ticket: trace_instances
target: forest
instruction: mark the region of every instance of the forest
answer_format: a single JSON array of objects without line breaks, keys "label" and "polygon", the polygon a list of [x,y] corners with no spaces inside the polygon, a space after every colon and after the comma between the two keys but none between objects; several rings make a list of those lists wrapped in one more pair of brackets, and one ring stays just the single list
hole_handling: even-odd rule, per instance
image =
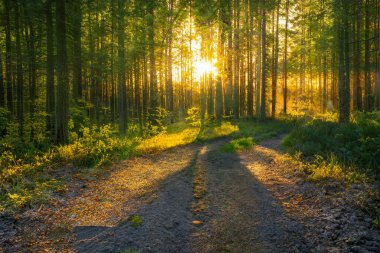
[{"label": "forest", "polygon": [[[316,252],[358,252],[376,252],[380,247],[380,192],[377,186],[380,178],[380,0],[41,0],[0,0],[0,226],[0,251],[61,252],[136,252],[310,252],[310,248],[321,247]],[[279,235],[253,246],[249,243],[259,240],[242,236],[253,233],[249,225],[256,226],[251,216],[244,216],[251,211],[264,221],[262,212],[267,212],[274,219],[276,212],[266,206],[273,198],[286,212],[280,219],[288,225],[288,213],[298,210],[295,220],[301,219],[302,208],[317,210],[316,203],[331,207],[309,220],[310,226],[299,230],[320,239],[309,240],[294,232],[291,245],[281,239],[285,232],[271,224],[261,224]],[[189,223],[193,228],[175,227],[175,239],[158,237],[164,244],[153,243],[148,247],[145,242],[158,240],[154,235],[164,233],[159,226],[151,234],[141,229],[151,220],[159,222]],[[175,201],[184,198],[187,181],[181,177],[190,177],[190,220],[185,219]],[[86,243],[85,237],[97,231],[72,232],[81,226],[113,227],[114,231],[99,234]],[[335,220],[326,224],[322,217],[330,217],[337,212],[342,216],[364,217],[362,221],[351,220],[334,228]],[[36,226],[38,220],[47,226],[40,229],[45,236],[30,236],[30,227]],[[238,198],[240,188],[241,200],[228,207],[228,199],[213,197],[226,194]],[[270,194],[245,191],[244,186],[264,187]],[[352,231],[364,229],[368,238],[350,243],[357,235]],[[315,190],[297,188],[297,179],[314,186]],[[275,187],[287,175],[292,175],[289,183],[282,185],[287,192]],[[231,178],[216,175],[218,168],[230,170]],[[262,209],[250,203],[253,197],[264,203]],[[148,211],[151,202],[158,203],[157,214]],[[219,216],[210,214],[213,204],[222,210]],[[323,196],[304,197],[307,192],[323,192]],[[124,236],[133,238],[131,243],[118,244]],[[179,221],[172,221],[169,211],[183,218]],[[332,199],[349,210],[338,210]],[[223,183],[235,185],[235,191],[223,187]],[[171,191],[184,196],[175,196],[167,203]],[[154,191],[164,195],[154,202]],[[238,208],[242,216],[237,218],[232,208]],[[323,234],[313,223],[327,228]],[[185,246],[185,233],[191,234],[189,241]],[[82,193],[87,205],[77,199]],[[228,216],[235,217],[226,223],[221,222]],[[66,224],[57,223],[58,219],[68,220]],[[103,235],[120,232],[118,237]],[[266,230],[257,228],[259,234],[265,234]],[[119,225],[128,220],[130,227]],[[122,204],[134,200],[136,205]],[[368,251],[355,251],[356,246]],[[183,185],[180,191],[175,185]]]}]

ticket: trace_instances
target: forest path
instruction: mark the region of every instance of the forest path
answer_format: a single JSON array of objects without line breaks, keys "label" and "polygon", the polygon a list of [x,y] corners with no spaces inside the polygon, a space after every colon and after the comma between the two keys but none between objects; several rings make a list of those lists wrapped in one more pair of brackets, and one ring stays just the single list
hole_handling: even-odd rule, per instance
[{"label": "forest path", "polygon": [[[75,249],[80,252],[121,252],[127,249],[145,252],[287,252],[297,249],[298,245],[293,244],[301,240],[298,234],[303,229],[295,222],[291,222],[286,216],[280,205],[266,188],[251,172],[242,162],[238,154],[221,152],[220,148],[225,144],[227,140],[221,140],[200,146],[193,146],[196,151],[189,166],[165,182],[157,193],[157,198],[133,213],[142,219],[142,224],[135,229],[130,222],[123,222],[114,227],[109,228],[88,226],[75,228],[76,235]],[[197,180],[204,183],[203,196],[197,197],[193,187]],[[254,149],[245,154],[258,157]],[[270,163],[260,163],[266,169],[270,169]],[[287,230],[288,225],[292,225],[292,230]],[[275,139],[276,146],[281,139]],[[179,155],[177,159],[184,159]]]},{"label": "forest path", "polygon": [[302,179],[299,175],[298,164],[289,157],[278,151],[283,135],[263,142],[252,149],[235,153],[225,153],[221,149],[228,139],[221,139],[201,144],[194,144],[176,148],[157,154],[151,154],[117,163],[110,169],[108,174],[102,178],[74,184],[67,195],[57,205],[32,211],[18,222],[16,235],[2,245],[5,252],[211,252],[378,252],[380,240],[377,233],[368,230],[368,223],[363,223],[354,212],[343,204],[324,196],[324,190]]}]

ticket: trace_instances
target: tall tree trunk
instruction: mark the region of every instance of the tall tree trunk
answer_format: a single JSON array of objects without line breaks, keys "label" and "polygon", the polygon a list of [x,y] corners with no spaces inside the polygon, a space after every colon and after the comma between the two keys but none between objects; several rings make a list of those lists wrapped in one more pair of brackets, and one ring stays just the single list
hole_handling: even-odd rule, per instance
[{"label": "tall tree trunk", "polygon": [[29,69],[29,86],[30,104],[29,108],[30,116],[30,141],[34,142],[35,136],[35,127],[34,127],[36,103],[37,96],[36,85],[37,75],[36,68],[36,64],[35,41],[35,33],[33,21],[33,17],[30,14],[30,10],[26,7],[27,14],[26,16],[28,20],[26,22],[26,29],[27,33],[29,57],[28,61]]},{"label": "tall tree trunk", "polygon": [[155,0],[148,0],[147,6],[148,6],[147,10],[149,15],[147,24],[148,28],[148,37],[149,51],[150,83],[150,108],[153,110],[154,114],[158,106],[158,92],[157,75],[156,70],[155,47],[155,31],[154,26],[155,22],[154,18],[155,8]]},{"label": "tall tree trunk", "polygon": [[21,39],[20,32],[21,34],[21,29],[20,25],[21,21],[20,9],[21,7],[18,1],[16,1],[15,4],[15,28],[16,36],[15,34],[16,46],[16,57],[17,79],[17,85],[16,89],[17,93],[17,107],[16,105],[17,111],[17,116],[19,127],[19,135],[21,139],[23,138],[24,126],[24,98],[23,67],[22,63],[23,59],[22,58]]},{"label": "tall tree trunk", "polygon": [[111,0],[111,16],[112,14],[111,21],[111,58],[110,62],[111,86],[110,105],[111,115],[111,122],[115,124],[116,104],[116,93],[115,76],[116,74],[114,70],[115,54],[115,48],[114,44],[115,38],[115,31],[117,12],[115,6],[115,1],[117,0]]},{"label": "tall tree trunk", "polygon": [[276,17],[276,30],[274,44],[275,44],[274,51],[272,74],[272,117],[274,118],[276,114],[277,93],[277,89],[278,69],[278,64],[279,44],[279,11],[281,2],[280,0],[277,4]]},{"label": "tall tree trunk", "polygon": [[125,27],[124,23],[125,9],[125,0],[118,0],[118,41],[118,92],[117,96],[118,100],[119,124],[119,132],[121,135],[125,135],[127,127],[127,106],[126,89],[125,56],[125,45],[124,47],[125,39],[124,31]]},{"label": "tall tree trunk", "polygon": [[57,94],[56,115],[56,128],[55,141],[59,144],[63,144],[68,142],[68,126],[69,94],[68,68],[67,63],[66,26],[66,0],[56,0],[56,34],[57,56]]},{"label": "tall tree trunk", "polygon": [[82,98],[82,56],[81,58],[82,52],[81,36],[82,16],[82,5],[80,0],[74,0],[72,6],[73,25],[72,29],[73,43],[73,82],[72,97],[75,101]]},{"label": "tall tree trunk", "polygon": [[260,119],[262,120],[266,118],[266,82],[267,76],[266,63],[267,59],[266,38],[266,11],[264,7],[263,11],[262,30],[262,58],[261,83],[261,102],[259,118]]},{"label": "tall tree trunk", "polygon": [[368,112],[372,111],[373,97],[371,93],[371,82],[370,61],[370,37],[369,39],[370,31],[370,10],[369,12],[370,4],[370,0],[366,0],[365,7],[365,57],[364,55],[365,64],[364,69],[365,67],[365,74],[364,105],[364,109],[367,113]]},{"label": "tall tree trunk", "polygon": [[289,13],[289,0],[286,0],[285,9],[285,24],[284,47],[283,66],[283,76],[284,81],[283,88],[283,113],[286,114],[287,112],[287,96],[288,90],[287,86],[288,72],[288,66],[287,62],[288,52],[288,33]]},{"label": "tall tree trunk", "polygon": [[353,109],[361,111],[363,109],[362,106],[362,102],[361,79],[361,64],[362,52],[361,54],[362,49],[361,42],[360,42],[362,37],[361,30],[361,23],[362,17],[361,13],[362,5],[362,0],[357,0],[355,4],[357,16],[356,14],[356,21],[354,25],[355,31],[354,37],[355,43],[353,43],[354,51],[353,65],[354,69],[354,73],[353,94]]},{"label": "tall tree trunk", "polygon": [[380,1],[378,0],[376,0],[376,18],[375,22],[376,22],[375,26],[376,36],[374,37],[378,38],[375,40],[376,46],[377,55],[375,56],[377,60],[376,62],[377,66],[376,75],[376,109],[379,110],[380,110]]},{"label": "tall tree trunk", "polygon": [[221,120],[223,116],[223,91],[222,76],[224,72],[224,51],[225,35],[223,21],[224,10],[223,6],[222,1],[220,1],[221,7],[220,5],[219,16],[219,28],[218,33],[219,33],[217,53],[218,58],[217,60],[219,65],[218,66],[218,74],[216,84],[216,95],[215,93],[216,98],[215,102],[216,112],[216,118],[217,120]]},{"label": "tall tree trunk", "polygon": [[262,59],[263,53],[262,43],[263,29],[262,30],[263,24],[263,16],[261,12],[261,10],[259,10],[259,18],[257,18],[257,26],[258,24],[257,31],[257,37],[256,68],[256,83],[255,87],[256,97],[256,117],[260,119],[261,109],[261,100],[262,72],[263,67],[262,63],[263,63]]},{"label": "tall tree trunk", "polygon": [[348,123],[350,115],[350,92],[349,85],[350,87],[349,78],[349,57],[348,28],[349,30],[348,24],[347,3],[343,0],[335,0],[336,9],[337,29],[338,34],[337,37],[337,42],[339,61],[339,123]]},{"label": "tall tree trunk", "polygon": [[48,137],[53,137],[54,130],[55,128],[54,124],[55,120],[55,97],[54,74],[54,61],[55,63],[54,56],[53,26],[52,7],[52,0],[47,0],[46,5],[46,30],[47,36],[46,40],[47,46],[46,50],[47,50],[46,76],[46,129]]},{"label": "tall tree trunk", "polygon": [[4,107],[5,105],[5,94],[4,83],[3,70],[2,53],[1,51],[0,54],[0,107]]},{"label": "tall tree trunk", "polygon": [[13,105],[13,99],[12,78],[12,59],[11,34],[10,15],[11,7],[10,5],[11,1],[9,0],[4,0],[5,12],[4,19],[5,17],[5,31],[6,39],[5,37],[6,49],[5,61],[6,63],[6,77],[7,99],[7,106],[8,110],[12,115],[14,114]]},{"label": "tall tree trunk", "polygon": [[234,20],[234,56],[235,54],[234,61],[234,77],[233,88],[234,86],[233,103],[234,107],[233,110],[235,118],[239,118],[240,114],[240,94],[239,96],[240,88],[240,55],[241,57],[240,48],[240,1],[238,0],[234,0],[234,7],[235,11]]},{"label": "tall tree trunk", "polygon": [[[253,93],[254,88],[253,71],[254,73],[253,64],[253,10],[251,2],[248,0],[246,2],[246,25],[247,29],[246,33],[249,38],[247,41],[248,59],[247,58],[248,80],[247,101],[247,111],[248,117],[253,118],[253,109],[254,105],[253,101],[254,91]],[[256,61],[258,62],[259,57],[257,57]],[[259,56],[259,52],[257,55]],[[256,65],[259,66],[259,64]],[[258,49],[260,48],[259,46]]]},{"label": "tall tree trunk", "polygon": [[173,78],[172,49],[172,42],[173,36],[172,32],[173,26],[173,6],[173,0],[169,0],[169,8],[168,10],[170,14],[168,20],[169,25],[168,30],[168,35],[167,41],[168,39],[167,48],[167,87],[166,94],[167,110],[171,112],[173,112],[174,106],[173,107],[174,102],[173,97]]}]

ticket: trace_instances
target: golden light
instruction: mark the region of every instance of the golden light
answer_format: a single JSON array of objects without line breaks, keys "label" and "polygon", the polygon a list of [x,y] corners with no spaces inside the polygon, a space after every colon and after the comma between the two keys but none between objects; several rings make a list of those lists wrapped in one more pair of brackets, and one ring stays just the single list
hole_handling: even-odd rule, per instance
[{"label": "golden light", "polygon": [[214,75],[218,74],[217,73],[217,69],[215,66],[215,64],[205,61],[197,61],[193,63],[194,71],[194,75],[199,81],[203,75],[211,73]]}]

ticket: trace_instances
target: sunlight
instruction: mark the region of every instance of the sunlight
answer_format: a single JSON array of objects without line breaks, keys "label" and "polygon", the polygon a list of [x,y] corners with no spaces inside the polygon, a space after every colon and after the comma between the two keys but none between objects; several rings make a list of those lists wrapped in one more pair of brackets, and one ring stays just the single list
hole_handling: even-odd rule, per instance
[{"label": "sunlight", "polygon": [[214,63],[206,62],[208,61],[200,60],[202,61],[197,61],[193,63],[194,71],[194,77],[199,80],[203,76],[201,75],[212,73],[210,74],[216,75],[217,73],[217,68],[216,68]]}]

